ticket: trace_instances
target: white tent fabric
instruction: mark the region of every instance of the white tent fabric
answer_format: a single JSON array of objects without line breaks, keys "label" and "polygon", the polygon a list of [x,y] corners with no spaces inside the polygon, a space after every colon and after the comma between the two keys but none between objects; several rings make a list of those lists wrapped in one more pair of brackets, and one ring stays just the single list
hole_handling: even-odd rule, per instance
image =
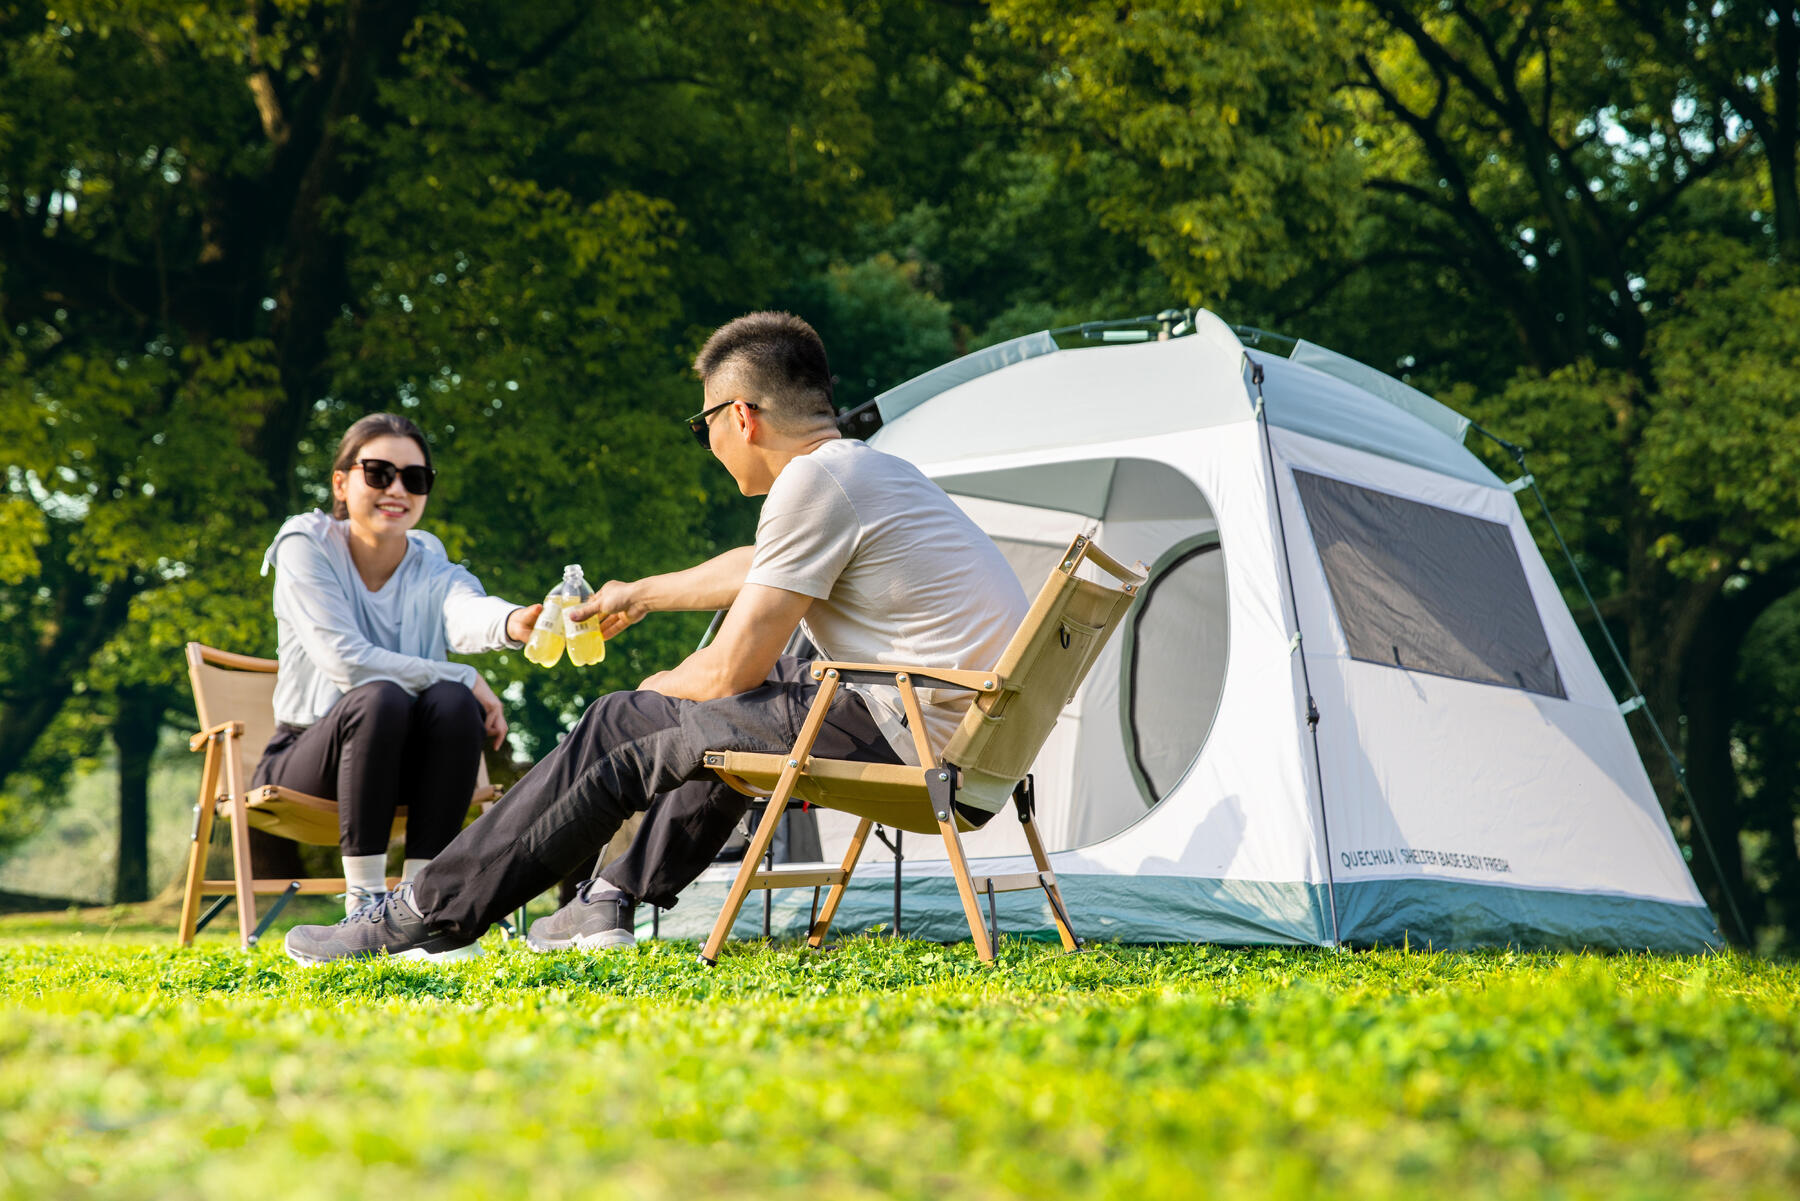
[{"label": "white tent fabric", "polygon": [[[1140,602],[1068,708],[1034,768],[1041,827],[1079,933],[1141,941],[1576,945],[1694,951],[1721,941],[1666,824],[1618,708],[1533,542],[1513,493],[1460,443],[1465,419],[1402,384],[1365,389],[1369,368],[1311,346],[1305,356],[1328,370],[1243,347],[1222,321],[1202,312],[1192,337],[1062,351],[1039,336],[933,372],[881,398],[884,423],[870,443],[918,463],[994,538],[1031,589],[1075,533],[1089,533],[1113,556],[1154,568]],[[1407,571],[1423,572],[1417,606],[1470,587],[1458,549],[1413,542],[1407,514],[1433,515],[1433,529],[1475,531],[1517,580],[1519,627],[1540,628],[1551,659],[1541,679],[1467,678],[1407,662],[1397,633],[1391,661],[1355,657],[1332,593],[1395,571],[1380,587],[1404,590]],[[1294,472],[1322,480],[1312,495],[1364,496],[1385,522],[1381,562],[1342,559],[1357,570],[1330,576]],[[965,928],[939,843],[916,836],[905,844],[903,926],[909,934],[954,938]],[[892,919],[892,854],[872,844],[839,921],[850,930]],[[978,873],[1029,870],[1017,821],[1008,810],[964,842]],[[729,873],[715,869],[662,921],[665,935],[702,932],[714,916]],[[1043,899],[1019,892],[1002,899],[1003,930],[1049,930]],[[778,893],[773,926],[791,932],[805,925],[811,893]],[[839,856],[855,820],[820,813],[825,858]],[[1316,755],[1307,719],[1308,683],[1319,714]],[[1455,618],[1433,635],[1460,655]],[[739,930],[754,933],[763,915],[751,905]],[[1367,621],[1400,620],[1375,602]],[[1251,362],[1264,370],[1261,414]]]}]

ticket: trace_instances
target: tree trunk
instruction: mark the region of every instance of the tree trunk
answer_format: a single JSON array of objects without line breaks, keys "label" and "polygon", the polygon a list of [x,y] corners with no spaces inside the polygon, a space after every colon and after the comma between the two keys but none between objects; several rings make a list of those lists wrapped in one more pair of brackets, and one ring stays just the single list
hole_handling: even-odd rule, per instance
[{"label": "tree trunk", "polygon": [[1750,930],[1737,933],[1752,940],[1761,905],[1752,896],[1744,874],[1741,835],[1744,814],[1739,799],[1738,776],[1731,756],[1731,738],[1738,712],[1736,680],[1738,653],[1746,629],[1726,601],[1712,605],[1710,616],[1688,650],[1682,670],[1681,695],[1685,726],[1684,756],[1689,789],[1716,856],[1718,867],[1697,846],[1693,871],[1721,923],[1733,921],[1725,893],[1728,889]]},{"label": "tree trunk", "polygon": [[279,509],[293,493],[293,461],[299,434],[323,386],[318,375],[327,355],[327,334],[352,293],[348,272],[348,243],[342,227],[342,213],[353,206],[371,178],[368,161],[350,148],[347,140],[353,125],[367,126],[378,120],[378,83],[390,72],[420,7],[419,0],[355,0],[346,11],[342,48],[335,61],[326,96],[312,128],[296,135],[289,149],[306,154],[285,219],[270,335],[274,343],[283,402],[266,414],[256,441],[257,457],[267,466]]},{"label": "tree trunk", "polygon": [[258,878],[271,879],[297,879],[310,875],[302,863],[300,843],[253,829],[250,833],[250,845],[253,874]]},{"label": "tree trunk", "polygon": [[[117,582],[105,590],[98,605],[84,603],[91,594],[85,587],[86,577],[60,580],[55,598],[56,608],[50,616],[56,632],[48,644],[35,650],[13,678],[0,679],[0,786],[23,765],[34,746],[62,709],[93,658],[123,620],[136,587],[129,581]],[[59,546],[53,541],[39,560],[48,564]],[[42,576],[50,578],[67,573],[46,570]]]},{"label": "tree trunk", "polygon": [[[1635,741],[1673,828],[1685,834],[1694,880],[1730,938],[1752,941],[1768,906],[1746,878],[1741,836],[1750,823],[1732,753],[1732,740],[1741,707],[1737,678],[1742,643],[1758,617],[1800,583],[1800,559],[1789,561],[1729,593],[1719,586],[1720,576],[1678,584],[1646,556],[1631,561],[1644,572],[1629,589],[1630,666],[1666,738],[1683,762],[1693,810],[1681,794],[1680,782],[1644,712],[1629,719]],[[1793,842],[1790,805],[1786,841]]]},{"label": "tree trunk", "polygon": [[[1753,906],[1746,906],[1740,833],[1743,816],[1734,802],[1738,783],[1730,755],[1737,648],[1747,627],[1720,590],[1720,576],[1692,582],[1674,579],[1650,551],[1647,531],[1653,527],[1647,513],[1628,510],[1626,612],[1628,664],[1647,706],[1626,719],[1649,778],[1673,830],[1684,844],[1690,872],[1728,939],[1750,941]],[[1686,768],[1687,795],[1676,763],[1672,763],[1665,742]]]},{"label": "tree trunk", "polygon": [[1631,496],[1622,498],[1626,515],[1625,552],[1626,581],[1623,612],[1626,664],[1648,706],[1626,719],[1638,752],[1669,821],[1680,831],[1690,819],[1679,795],[1678,781],[1657,732],[1672,746],[1680,746],[1679,705],[1679,665],[1685,658],[1685,647],[1670,646],[1667,636],[1666,574],[1649,552],[1649,521]]},{"label": "tree trunk", "polygon": [[1778,251],[1783,259],[1790,264],[1800,264],[1800,184],[1797,180],[1797,169],[1792,146],[1779,150],[1768,159],[1774,204]]},{"label": "tree trunk", "polygon": [[1800,84],[1800,17],[1792,0],[1783,0],[1773,6],[1776,29],[1776,71],[1770,129],[1762,131],[1769,165],[1778,250],[1785,261],[1791,264],[1800,263],[1800,182],[1796,182],[1800,164]]},{"label": "tree trunk", "polygon": [[111,730],[118,761],[118,835],[114,900],[118,903],[141,902],[149,898],[148,787],[151,765],[162,724],[164,701],[157,688],[130,684],[117,689],[117,708]]},{"label": "tree trunk", "polygon": [[1745,822],[1746,827],[1767,834],[1767,848],[1763,859],[1772,880],[1759,914],[1782,931],[1784,943],[1791,949],[1800,945],[1800,845],[1796,839],[1795,798],[1800,795],[1800,774],[1793,753],[1772,753],[1774,748],[1764,747],[1760,788]]}]

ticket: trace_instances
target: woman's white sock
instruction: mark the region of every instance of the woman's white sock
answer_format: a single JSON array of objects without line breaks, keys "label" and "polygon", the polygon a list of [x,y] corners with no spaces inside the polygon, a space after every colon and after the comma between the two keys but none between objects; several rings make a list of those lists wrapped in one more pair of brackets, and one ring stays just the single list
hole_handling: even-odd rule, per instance
[{"label": "woman's white sock", "polygon": [[403,866],[401,882],[406,883],[412,882],[420,870],[432,862],[432,858],[406,858],[403,862]]},{"label": "woman's white sock", "polygon": [[346,855],[342,857],[347,888],[345,903],[346,914],[351,913],[366,900],[367,894],[378,894],[386,890],[386,853],[355,856]]}]

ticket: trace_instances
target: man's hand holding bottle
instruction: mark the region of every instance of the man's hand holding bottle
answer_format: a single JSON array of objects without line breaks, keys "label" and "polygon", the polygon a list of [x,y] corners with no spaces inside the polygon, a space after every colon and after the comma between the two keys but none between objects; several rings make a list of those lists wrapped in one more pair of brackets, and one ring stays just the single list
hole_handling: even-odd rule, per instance
[{"label": "man's hand holding bottle", "polygon": [[601,618],[600,630],[604,638],[610,640],[648,614],[648,605],[636,596],[633,582],[609,580],[588,599],[566,611],[571,620],[584,621],[597,616]]}]

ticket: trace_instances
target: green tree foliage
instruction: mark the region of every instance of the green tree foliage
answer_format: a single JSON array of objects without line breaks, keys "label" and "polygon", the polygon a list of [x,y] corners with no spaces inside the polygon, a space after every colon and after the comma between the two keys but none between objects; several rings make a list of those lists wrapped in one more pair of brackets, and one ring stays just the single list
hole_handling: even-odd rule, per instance
[{"label": "green tree foliage", "polygon": [[[1784,676],[1740,676],[1800,577],[1794,450],[1800,417],[1800,21],[1793,5],[1364,0],[1354,5],[787,0],[755,5],[417,0],[264,0],[238,8],[126,0],[17,5],[0,32],[0,446],[0,833],[18,830],[67,765],[185,703],[176,648],[189,637],[268,654],[273,644],[259,553],[282,515],[322,501],[337,432],[363,411],[398,407],[427,427],[444,473],[426,522],[499,593],[529,602],[578,559],[595,579],[671,568],[747,536],[753,511],[679,429],[695,392],[685,362],[717,321],[773,303],[808,312],[825,332],[848,406],[962,350],[1044,326],[1204,302],[1236,321],[1292,330],[1412,379],[1525,446],[1723,851],[1722,872],[1695,865],[1716,905],[1731,887],[1790,930],[1800,906]],[[484,659],[535,754],[590,697],[664,665],[699,633],[697,617],[637,627],[595,672]],[[1648,724],[1633,727],[1665,800],[1677,793]]]},{"label": "green tree foliage", "polygon": [[856,408],[886,389],[953,358],[957,353],[950,305],[919,286],[920,265],[917,261],[901,262],[886,252],[854,265],[838,264],[800,285],[788,307],[807,315],[823,337],[834,365],[836,403],[843,409]]},{"label": "green tree foliage", "polygon": [[[1553,501],[1569,504],[1579,549],[1605,585],[1607,615],[1623,638],[1632,671],[1671,741],[1686,755],[1692,788],[1722,863],[1697,856],[1696,872],[1724,910],[1724,890],[1744,890],[1731,740],[1738,709],[1732,680],[1742,638],[1760,612],[1800,583],[1790,442],[1800,420],[1800,379],[1793,322],[1800,272],[1775,214],[1791,205],[1792,171],[1793,5],[1684,8],[1670,16],[1632,5],[1424,5],[1373,3],[1353,74],[1360,137],[1370,156],[1360,260],[1369,270],[1339,301],[1363,311],[1443,314],[1415,351],[1400,351],[1401,327],[1372,329],[1373,361],[1392,366],[1423,350],[1422,381],[1457,385],[1483,422],[1532,447],[1538,467],[1569,461],[1573,472],[1544,471]],[[1646,722],[1633,727],[1659,790],[1685,825],[1674,778]],[[1341,327],[1353,332],[1361,320],[1340,310]],[[1745,95],[1769,109],[1752,118]],[[1371,307],[1377,293],[1400,301]]]},{"label": "green tree foliage", "polygon": [[1230,3],[1129,5],[1002,0],[991,7],[998,26],[1036,51],[1026,63],[1043,82],[1028,93],[1029,115],[1064,172],[1085,182],[1088,209],[1101,228],[1129,237],[1150,255],[1182,301],[1214,304],[1246,279],[1276,288],[1301,275],[1347,231],[1343,194],[1356,186],[1358,164],[1330,99],[1343,46],[1334,9],[1295,5],[1261,9]]},{"label": "green tree foliage", "polygon": [[[1066,22],[996,5],[1048,46],[1067,114],[1050,124],[1079,145],[1104,144],[1130,166],[1109,182],[1102,224],[1130,233],[1195,296],[1228,290],[1239,318],[1297,330],[1442,394],[1506,437],[1526,444],[1667,737],[1687,758],[1691,786],[1723,860],[1694,866],[1717,907],[1744,886],[1732,744],[1740,709],[1732,680],[1742,638],[1759,613],[1800,584],[1791,443],[1800,414],[1800,369],[1794,339],[1797,97],[1800,36],[1794,5],[1424,3],[1372,0],[1323,17],[1226,5],[1112,7]],[[1633,734],[1678,827],[1688,819],[1654,730],[1637,717]],[[1171,203],[1133,176],[1205,194],[1215,207]],[[1236,219],[1255,225],[1240,259],[1229,249]],[[1214,71],[1235,62],[1238,104]],[[1791,829],[1768,853],[1794,857]],[[1254,151],[1230,141],[1242,129],[1259,139]],[[1281,229],[1288,254],[1263,241]]]},{"label": "green tree foliage", "polygon": [[[23,6],[9,17],[0,92],[1,351],[8,361],[0,417],[7,470],[0,524],[0,781],[11,781],[6,835],[29,827],[30,807],[123,711],[160,723],[163,711],[113,703],[129,687],[184,707],[179,646],[189,638],[268,655],[274,643],[259,555],[283,515],[327,500],[327,466],[339,431],[362,412],[392,407],[421,420],[444,472],[426,523],[497,592],[529,603],[577,559],[595,580],[675,567],[745,532],[746,505],[679,426],[695,397],[686,359],[715,320],[760,303],[822,267],[865,209],[857,184],[870,127],[852,96],[870,77],[861,27],[830,1],[707,10],[686,4],[256,3],[243,8],[77,1]],[[601,691],[633,683],[691,644],[699,624],[666,620],[637,628],[599,670],[528,671],[517,656],[482,663],[513,696],[526,749],[547,746],[571,711]]]},{"label": "green tree foliage", "polygon": [[[1797,132],[1800,127],[1800,25],[1793,5],[1421,3],[1381,0],[1335,9],[1219,3],[1082,6],[992,3],[965,90],[1011,116],[1016,132],[1002,167],[970,174],[983,182],[1010,177],[1019,212],[1059,211],[1112,259],[1120,239],[1146,257],[1173,296],[1224,307],[1239,321],[1288,326],[1444,394],[1503,435],[1527,445],[1668,739],[1685,755],[1698,804],[1723,851],[1720,871],[1695,865],[1716,906],[1743,883],[1732,747],[1740,709],[1731,683],[1741,640],[1759,613],[1800,584],[1792,454],[1800,394],[1794,331]],[[1633,733],[1679,827],[1688,819],[1653,729],[1637,717]],[[1020,314],[1048,316],[1056,307],[1028,290]],[[1769,853],[1794,856],[1791,833]]]}]

